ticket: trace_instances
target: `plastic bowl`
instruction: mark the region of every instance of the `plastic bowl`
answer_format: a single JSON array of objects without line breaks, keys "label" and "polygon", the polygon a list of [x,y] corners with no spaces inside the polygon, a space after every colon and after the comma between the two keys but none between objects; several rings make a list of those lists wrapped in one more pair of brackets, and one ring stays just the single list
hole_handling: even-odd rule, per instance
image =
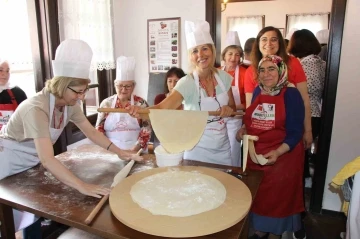
[{"label": "plastic bowl", "polygon": [[180,165],[180,164],[183,159],[184,152],[172,154],[165,151],[165,149],[160,145],[156,147],[154,151],[156,158],[156,163],[158,167],[176,166]]}]

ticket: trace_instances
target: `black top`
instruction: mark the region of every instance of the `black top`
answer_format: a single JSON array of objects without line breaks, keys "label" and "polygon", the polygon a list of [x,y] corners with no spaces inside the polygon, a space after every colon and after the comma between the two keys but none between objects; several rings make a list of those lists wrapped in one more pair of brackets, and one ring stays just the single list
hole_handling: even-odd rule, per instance
[{"label": "black top", "polygon": [[[20,88],[16,86],[13,88],[11,88],[11,90],[13,93],[18,104],[19,104],[26,99],[27,99],[27,97],[24,91]],[[7,90],[3,90],[0,94],[0,104],[12,104],[11,98]]]}]

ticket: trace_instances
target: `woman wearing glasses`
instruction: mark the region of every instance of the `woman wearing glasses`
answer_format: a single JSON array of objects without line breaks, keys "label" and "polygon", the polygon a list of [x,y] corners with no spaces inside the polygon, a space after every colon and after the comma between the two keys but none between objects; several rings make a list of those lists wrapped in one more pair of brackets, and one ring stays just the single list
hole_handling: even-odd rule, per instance
[{"label": "woman wearing glasses", "polygon": [[1,129],[0,136],[0,157],[1,161],[0,174],[0,179],[26,170],[40,163],[60,181],[86,195],[99,198],[103,195],[109,194],[110,190],[100,185],[96,185],[85,183],[73,174],[60,162],[54,157],[53,146],[69,121],[73,122],[90,140],[102,147],[117,154],[120,158],[128,160],[132,159],[141,160],[142,158],[128,151],[124,151],[113,145],[109,139],[99,132],[90,124],[77,102],[84,99],[86,91],[88,91],[90,62],[92,57],[92,51],[88,44],[80,40],[66,40],[61,43],[57,49],[55,59],[52,63],[54,77],[46,82],[45,88],[33,97],[28,99],[21,103],[6,125]]},{"label": "woman wearing glasses", "polygon": [[[247,109],[246,114],[243,119],[244,122],[243,129],[238,131],[237,138],[239,142],[244,134],[259,136],[259,140],[255,142],[255,150],[257,154],[261,154],[268,159],[268,163],[263,166],[256,164],[252,161],[248,160],[248,167],[255,170],[260,170],[264,172],[264,177],[258,191],[253,203],[250,216],[251,223],[256,232],[251,238],[253,239],[266,238],[280,238],[284,231],[295,232],[301,228],[301,214],[304,210],[303,193],[303,170],[304,154],[302,138],[303,131],[304,111],[305,110],[303,101],[299,92],[287,79],[288,73],[286,63],[279,57],[272,54],[261,59],[259,63],[258,72],[259,86],[255,88],[251,105]],[[271,236],[267,237],[270,232]]]},{"label": "woman wearing glasses", "polygon": [[253,92],[258,84],[258,76],[256,70],[261,59],[268,55],[275,55],[280,56],[288,67],[288,81],[294,84],[301,94],[305,107],[305,115],[304,126],[305,128],[303,137],[305,148],[309,148],[312,144],[311,113],[310,103],[307,86],[306,76],[298,59],[292,56],[289,56],[286,51],[284,40],[281,33],[278,29],[271,26],[269,26],[262,29],[258,34],[255,42],[254,43],[251,55],[252,66],[248,68],[245,74],[245,82],[244,86],[246,98],[246,106],[248,107],[251,102]]},{"label": "woman wearing glasses", "polygon": [[[190,73],[179,80],[171,94],[167,97],[159,104],[152,107],[154,109],[177,109],[183,102],[185,110],[220,111],[220,117],[209,116],[208,123],[200,140],[196,146],[191,150],[184,153],[184,159],[189,159],[212,163],[227,165],[231,165],[230,145],[226,127],[226,117],[229,117],[235,109],[235,105],[231,89],[231,76],[224,71],[214,68],[215,56],[215,47],[209,32],[209,24],[205,21],[192,22],[186,21],[185,23],[186,39],[189,57],[189,63],[191,67]],[[130,107],[130,114],[137,116],[138,107]]]},{"label": "woman wearing glasses", "polygon": [[[149,120],[136,119],[125,113],[108,113],[100,112],[97,119],[96,128],[103,133],[119,148],[136,152],[141,148],[146,150],[151,134],[151,126]],[[117,67],[116,78],[114,82],[115,86],[116,94],[107,98],[100,104],[100,108],[118,108],[123,109],[131,105],[135,105],[144,108],[149,107],[146,101],[140,97],[133,94],[135,83],[134,77],[135,69],[135,59],[131,57],[120,56],[117,60]]]}]

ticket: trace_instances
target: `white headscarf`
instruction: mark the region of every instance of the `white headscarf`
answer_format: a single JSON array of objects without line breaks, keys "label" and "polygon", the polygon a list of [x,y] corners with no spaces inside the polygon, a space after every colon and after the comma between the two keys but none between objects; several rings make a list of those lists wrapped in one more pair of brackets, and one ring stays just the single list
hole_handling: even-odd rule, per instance
[{"label": "white headscarf", "polygon": [[[2,93],[2,91],[6,90],[11,88],[10,83],[10,78],[7,83],[4,85],[0,85],[0,93]],[[5,62],[7,61],[5,60],[4,59],[0,57],[0,64],[4,63]]]}]

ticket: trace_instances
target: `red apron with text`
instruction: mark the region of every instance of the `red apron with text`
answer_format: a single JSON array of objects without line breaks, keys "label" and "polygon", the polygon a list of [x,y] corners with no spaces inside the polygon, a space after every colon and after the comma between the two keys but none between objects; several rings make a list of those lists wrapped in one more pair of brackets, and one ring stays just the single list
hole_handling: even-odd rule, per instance
[{"label": "red apron with text", "polygon": [[[279,218],[286,217],[304,211],[303,192],[303,180],[304,150],[302,140],[294,147],[294,149],[284,154],[278,158],[274,165],[265,165],[263,166],[253,163],[249,156],[247,163],[248,168],[255,170],[260,170],[264,172],[264,176],[253,203],[251,211],[259,215],[263,216]],[[285,86],[277,96],[261,95],[260,93],[254,101],[246,111],[244,118],[244,122],[247,130],[247,134],[259,136],[259,140],[254,142],[255,148],[257,154],[265,154],[272,150],[277,149],[284,141],[286,134],[285,123],[286,125],[286,115],[284,97],[286,90]]]},{"label": "red apron with text", "polygon": [[18,104],[13,93],[9,88],[7,91],[11,99],[12,103],[13,104],[0,104],[0,128],[1,130],[2,126],[7,124],[10,118],[10,117],[14,112],[18,105]]}]

